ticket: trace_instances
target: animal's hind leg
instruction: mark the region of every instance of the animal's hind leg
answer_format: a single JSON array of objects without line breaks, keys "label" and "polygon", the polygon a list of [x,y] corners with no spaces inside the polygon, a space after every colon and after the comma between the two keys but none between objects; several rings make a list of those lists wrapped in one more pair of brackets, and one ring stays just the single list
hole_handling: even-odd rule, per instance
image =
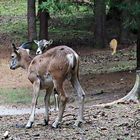
[{"label": "animal's hind leg", "polygon": [[76,74],[73,74],[70,81],[71,81],[71,83],[75,90],[78,94],[78,107],[79,105],[78,115],[77,119],[75,123],[75,126],[79,126],[80,123],[83,122],[83,118],[84,106],[85,93],[82,88],[79,82],[79,80]]},{"label": "animal's hind leg", "polygon": [[63,115],[67,100],[67,98],[64,91],[63,86],[63,81],[56,81],[55,79],[54,84],[56,89],[59,94],[59,98],[60,100],[59,105],[59,109],[57,119],[56,117],[54,124],[53,122],[52,127],[57,128],[59,123],[61,123]]},{"label": "animal's hind leg", "polygon": [[54,93],[55,105],[55,111],[58,111],[59,109],[59,100],[58,91],[57,93],[56,89],[54,89]]},{"label": "animal's hind leg", "polygon": [[45,112],[44,125],[48,125],[49,118],[49,114],[50,100],[50,96],[52,92],[53,88],[46,90],[46,94],[44,99],[45,107]]}]

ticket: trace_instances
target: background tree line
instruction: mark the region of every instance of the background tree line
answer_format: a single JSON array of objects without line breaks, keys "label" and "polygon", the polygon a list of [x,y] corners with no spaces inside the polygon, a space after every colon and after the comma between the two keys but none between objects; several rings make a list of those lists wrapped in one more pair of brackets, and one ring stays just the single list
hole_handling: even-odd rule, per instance
[{"label": "background tree line", "polygon": [[[71,5],[75,6],[82,5],[86,5],[87,7],[92,9],[94,13],[94,19],[90,19],[93,20],[93,31],[94,47],[99,48],[105,48],[107,40],[106,35],[106,21],[109,20],[113,20],[114,24],[116,23],[114,22],[118,22],[119,28],[119,32],[118,36],[114,37],[121,43],[125,43],[125,42],[128,38],[130,32],[137,34],[137,42],[138,46],[137,53],[137,58],[140,63],[140,56],[139,42],[140,36],[140,27],[139,29],[140,23],[139,24],[140,18],[140,2],[137,0],[132,1],[130,0],[94,0],[90,1],[86,0],[73,0],[69,1],[65,0],[38,0],[38,6],[37,17],[36,15],[36,0],[28,0],[28,13],[27,11],[28,19],[28,38],[31,42],[33,39],[37,39],[37,36],[39,36],[39,39],[48,39],[48,21],[50,17],[50,13],[53,12],[57,13],[59,11],[73,12],[68,9]],[[36,24],[36,20],[38,17],[39,23],[39,35],[37,35]],[[138,66],[136,67],[140,67],[139,63]]]}]

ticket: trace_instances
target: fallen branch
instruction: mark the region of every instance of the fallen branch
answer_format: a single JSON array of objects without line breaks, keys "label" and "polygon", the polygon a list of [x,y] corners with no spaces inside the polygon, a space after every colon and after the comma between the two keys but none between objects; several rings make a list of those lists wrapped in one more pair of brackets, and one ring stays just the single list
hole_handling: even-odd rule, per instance
[{"label": "fallen branch", "polygon": [[125,96],[122,98],[109,103],[101,104],[93,105],[89,107],[105,107],[110,106],[115,104],[124,103],[134,102],[135,103],[139,103],[140,91],[140,70],[137,70],[136,73],[136,79],[135,84],[131,91]]},{"label": "fallen branch", "polygon": [[72,116],[74,119],[75,115],[73,114],[67,114],[62,117],[64,118],[70,116]]}]

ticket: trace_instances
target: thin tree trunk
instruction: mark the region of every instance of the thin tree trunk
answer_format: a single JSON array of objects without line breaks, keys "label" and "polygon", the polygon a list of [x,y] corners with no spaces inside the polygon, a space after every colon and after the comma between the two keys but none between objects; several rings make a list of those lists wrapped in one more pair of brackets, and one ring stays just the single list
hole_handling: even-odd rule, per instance
[{"label": "thin tree trunk", "polygon": [[98,48],[105,48],[105,11],[106,7],[105,2],[104,0],[95,0],[94,2],[95,6],[94,8],[95,12],[94,10],[95,15],[95,19],[94,24],[95,22],[94,27],[94,31],[95,43],[95,47]]},{"label": "thin tree trunk", "polygon": [[[122,10],[121,14],[121,18],[120,31],[120,36],[119,34],[120,38],[119,41],[121,42],[119,43],[124,43],[125,44],[129,43],[128,37],[129,33],[128,28],[126,28],[124,24],[126,20],[126,17],[128,17],[128,12],[126,10]],[[123,0],[125,1],[120,1],[120,3],[125,2],[123,3],[127,3],[130,1],[128,0]]]},{"label": "thin tree trunk", "polygon": [[49,16],[48,12],[44,11],[40,13],[40,28],[39,35],[39,39],[44,39],[48,40],[48,20]]},{"label": "thin tree trunk", "polygon": [[137,37],[137,70],[140,70],[140,28],[139,26]]},{"label": "thin tree trunk", "polygon": [[37,38],[36,23],[36,14],[35,10],[36,12],[35,7],[35,0],[28,0],[27,6],[28,4],[27,9],[27,14],[28,28],[28,40],[31,41],[32,41]]},{"label": "thin tree trunk", "polygon": [[[44,39],[48,40],[48,23],[49,17],[50,17],[48,12],[46,11],[48,10],[42,11],[40,9],[39,14],[39,20],[40,24],[39,29],[39,39],[42,40],[40,39]],[[44,1],[47,1],[45,0],[39,0],[39,4],[40,4]]]}]

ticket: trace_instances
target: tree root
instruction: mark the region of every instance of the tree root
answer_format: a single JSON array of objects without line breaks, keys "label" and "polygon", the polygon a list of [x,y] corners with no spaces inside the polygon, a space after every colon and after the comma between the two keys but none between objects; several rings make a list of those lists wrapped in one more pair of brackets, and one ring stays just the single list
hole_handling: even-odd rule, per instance
[{"label": "tree root", "polygon": [[120,104],[118,103],[123,104],[131,102],[138,103],[139,103],[140,93],[140,70],[137,70],[136,73],[136,79],[135,84],[131,91],[125,96],[122,98],[109,103],[102,104],[92,105],[92,107],[105,107],[110,106],[116,104]]}]

